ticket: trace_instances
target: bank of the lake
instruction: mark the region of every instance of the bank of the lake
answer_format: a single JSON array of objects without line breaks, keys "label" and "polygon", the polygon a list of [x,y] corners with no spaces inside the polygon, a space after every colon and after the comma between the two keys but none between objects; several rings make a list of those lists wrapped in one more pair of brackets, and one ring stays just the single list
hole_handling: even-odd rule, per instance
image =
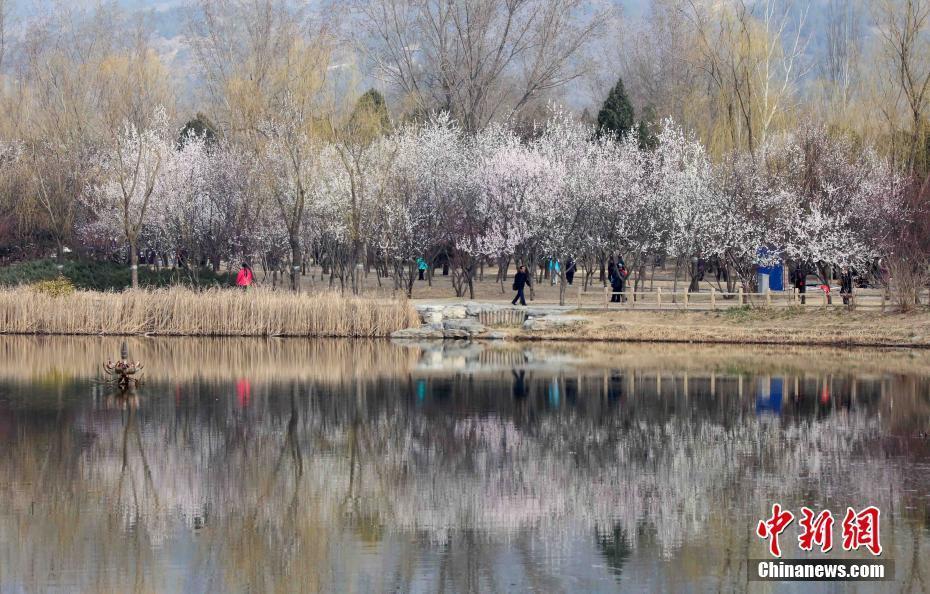
[{"label": "bank of the lake", "polygon": [[607,310],[537,305],[526,308],[514,308],[506,304],[468,302],[462,304],[447,302],[416,302],[422,325],[395,333],[394,337],[414,340],[463,337],[505,339],[521,341],[635,342],[798,345],[930,348],[930,311],[923,309],[907,313],[883,313],[876,310],[814,307],[736,308],[714,311],[687,310],[667,311],[619,309]]},{"label": "bank of the lake", "polygon": [[930,311],[884,314],[873,311],[817,310],[796,308],[782,309],[764,309],[760,308],[713,312],[707,311],[676,312],[636,311],[605,312],[587,311],[577,314],[585,319],[581,324],[567,326],[544,326],[538,331],[515,330],[513,337],[520,340],[559,340],[582,341],[693,343],[698,344],[755,344],[930,348]]},{"label": "bank of the lake", "polygon": [[930,347],[930,311],[923,309],[905,314],[817,307],[737,308],[715,311],[656,311],[581,309],[541,304],[524,309],[494,302],[427,302],[379,297],[358,297],[332,292],[294,294],[290,291],[217,289],[199,291],[177,288],[118,292],[72,291],[58,296],[30,287],[0,290],[0,334],[81,335],[252,336],[335,337],[391,337],[417,340],[450,339],[487,339],[525,341],[636,342],[908,347]]}]

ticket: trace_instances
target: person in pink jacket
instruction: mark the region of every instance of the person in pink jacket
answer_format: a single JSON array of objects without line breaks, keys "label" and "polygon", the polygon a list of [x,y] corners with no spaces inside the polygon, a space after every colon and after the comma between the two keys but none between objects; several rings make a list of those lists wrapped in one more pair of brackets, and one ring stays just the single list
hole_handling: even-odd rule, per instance
[{"label": "person in pink jacket", "polygon": [[254,281],[254,275],[251,268],[247,262],[243,262],[240,270],[238,273],[236,281],[236,285],[246,290]]}]

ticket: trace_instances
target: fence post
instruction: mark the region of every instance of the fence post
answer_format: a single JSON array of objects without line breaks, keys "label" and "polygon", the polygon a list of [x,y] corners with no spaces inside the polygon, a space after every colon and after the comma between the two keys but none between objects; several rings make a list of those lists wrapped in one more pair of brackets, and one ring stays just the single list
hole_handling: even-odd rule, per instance
[{"label": "fence post", "polygon": [[656,303],[658,308],[661,309],[662,301],[662,291],[661,287],[657,287],[657,299]]},{"label": "fence post", "polygon": [[885,314],[886,308],[886,288],[884,287],[882,288],[881,297],[881,312]]},{"label": "fence post", "polygon": [[684,297],[684,303],[685,309],[688,309],[689,305],[689,296],[690,292],[686,290]]},{"label": "fence post", "polygon": [[797,287],[793,288],[793,300],[795,305],[797,305],[799,301],[799,292]]},{"label": "fence post", "polygon": [[609,308],[610,297],[610,293],[611,289],[606,286],[604,288],[604,308],[607,309]]},{"label": "fence post", "polygon": [[771,291],[766,291],[766,307],[769,308],[771,307],[772,303],[771,295]]},{"label": "fence post", "polygon": [[712,310],[716,310],[716,288],[712,286],[711,291],[711,304]]},{"label": "fence post", "polygon": [[580,310],[582,307],[582,294],[583,290],[582,285],[579,284],[577,289],[578,307]]},{"label": "fence post", "polygon": [[744,289],[741,285],[739,288],[738,295],[739,303],[738,301],[739,306],[743,306],[744,304]]},{"label": "fence post", "polygon": [[823,291],[822,302],[822,306],[825,307],[828,305],[828,294],[826,290]]},{"label": "fence post", "polygon": [[850,293],[849,298],[849,305],[848,309],[854,310],[856,306],[856,288],[857,287],[853,286]]}]

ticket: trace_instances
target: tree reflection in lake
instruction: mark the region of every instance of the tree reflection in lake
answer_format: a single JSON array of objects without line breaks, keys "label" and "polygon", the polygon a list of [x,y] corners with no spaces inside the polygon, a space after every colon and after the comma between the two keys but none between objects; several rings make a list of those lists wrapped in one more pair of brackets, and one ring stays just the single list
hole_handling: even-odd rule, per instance
[{"label": "tree reflection in lake", "polygon": [[[485,347],[478,345],[404,346],[381,342],[137,340],[131,347],[149,373],[136,402],[120,401],[93,382],[101,352],[112,351],[111,339],[0,339],[0,345],[0,419],[0,591],[75,589],[102,591],[586,591],[643,590],[742,591],[762,584],[747,584],[747,558],[764,556],[765,546],[753,533],[755,523],[776,500],[796,512],[801,505],[836,510],[875,504],[883,511],[882,543],[896,562],[896,582],[856,590],[922,591],[930,557],[930,440],[930,382],[924,353],[609,346],[602,349],[569,346]],[[796,552],[790,528],[783,546]]]}]

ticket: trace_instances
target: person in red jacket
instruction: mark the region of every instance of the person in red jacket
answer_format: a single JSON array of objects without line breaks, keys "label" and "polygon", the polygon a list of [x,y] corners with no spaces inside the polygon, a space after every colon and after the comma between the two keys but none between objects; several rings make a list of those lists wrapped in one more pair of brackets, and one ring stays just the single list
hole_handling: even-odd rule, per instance
[{"label": "person in red jacket", "polygon": [[251,268],[247,262],[243,262],[240,270],[238,273],[236,281],[236,285],[246,290],[254,281],[254,275]]}]

